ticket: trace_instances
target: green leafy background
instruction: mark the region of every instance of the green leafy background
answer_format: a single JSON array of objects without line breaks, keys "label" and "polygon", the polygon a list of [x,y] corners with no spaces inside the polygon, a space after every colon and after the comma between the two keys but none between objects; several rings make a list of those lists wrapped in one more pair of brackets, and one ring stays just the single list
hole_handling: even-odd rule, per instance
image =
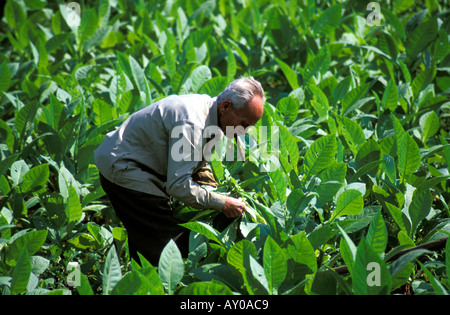
[{"label": "green leafy background", "polygon": [[[379,1],[379,12],[367,7],[369,1],[176,0],[172,1],[105,0],[80,2],[80,25],[73,25],[73,17],[65,2],[38,0],[7,0],[0,26],[0,293],[5,294],[422,294],[447,294],[450,289],[450,242],[438,249],[414,249],[419,245],[447,237],[450,231],[449,190],[450,63],[449,46],[450,14],[448,1]],[[256,125],[279,137],[278,145],[254,130],[240,139],[248,161],[214,161],[211,166],[220,183],[219,191],[245,199],[249,211],[229,226],[218,226],[213,211],[195,211],[178,202],[173,205],[177,216],[189,221],[183,225],[191,231],[189,258],[183,259],[174,241],[167,244],[158,266],[153,266],[142,257],[138,263],[128,257],[126,231],[117,219],[99,183],[98,172],[93,162],[93,152],[107,134],[125,120],[130,114],[169,94],[204,93],[215,97],[229,82],[243,75],[252,75],[263,84],[267,99],[263,117]],[[76,286],[69,284],[69,262],[78,262],[80,275]],[[408,254],[395,256],[408,248]]]}]

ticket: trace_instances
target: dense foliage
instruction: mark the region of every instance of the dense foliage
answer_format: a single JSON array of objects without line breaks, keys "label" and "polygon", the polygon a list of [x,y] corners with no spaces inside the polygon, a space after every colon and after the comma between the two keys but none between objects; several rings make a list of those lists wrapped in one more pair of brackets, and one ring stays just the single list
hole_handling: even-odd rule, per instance
[{"label": "dense foliage", "polygon": [[[450,64],[449,45],[450,15],[448,1],[381,0],[374,12],[367,8],[368,1],[179,0],[169,1],[108,0],[80,1],[80,22],[65,2],[38,0],[8,1],[5,6],[0,33],[0,149],[0,292],[4,294],[292,294],[447,294],[450,289],[450,243],[438,250],[417,249],[397,257],[400,251],[449,236],[450,228],[450,200],[449,169]],[[220,228],[212,223],[215,213],[195,211],[179,203],[173,204],[178,216],[190,221],[183,225],[192,230],[190,258],[183,260],[174,242],[167,244],[157,267],[144,260],[131,262],[127,253],[127,236],[100,186],[92,153],[105,136],[133,112],[165,96],[177,93],[205,93],[215,97],[230,81],[242,75],[252,75],[262,83],[268,95],[264,115],[254,130],[240,139],[248,161],[214,161],[211,166],[220,183],[218,190],[245,199],[250,210],[228,227]],[[255,131],[262,125],[279,138],[278,147]],[[346,265],[347,272],[339,273],[333,268]],[[76,262],[82,275],[77,280]]]}]

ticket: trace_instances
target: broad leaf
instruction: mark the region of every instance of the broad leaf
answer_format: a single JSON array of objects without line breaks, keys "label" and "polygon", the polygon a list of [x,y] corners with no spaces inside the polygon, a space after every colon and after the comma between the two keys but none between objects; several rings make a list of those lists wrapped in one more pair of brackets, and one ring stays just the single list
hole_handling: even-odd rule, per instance
[{"label": "broad leaf", "polygon": [[321,13],[317,19],[314,23],[313,28],[314,33],[326,34],[331,31],[332,31],[339,26],[341,22],[342,12],[342,4],[336,4],[331,6]]},{"label": "broad leaf", "polygon": [[[0,64],[0,96],[3,92],[7,91],[11,83],[11,74],[7,63],[5,61]],[[11,2],[13,1],[8,1]]]},{"label": "broad leaf", "polygon": [[300,280],[304,278],[309,274],[314,274],[317,270],[317,260],[314,249],[309,241],[306,237],[306,233],[304,231],[292,236],[283,246],[287,246],[286,247],[285,255],[287,259],[291,259],[295,262],[294,267],[294,278]]},{"label": "broad leaf", "polygon": [[411,174],[419,168],[420,164],[420,153],[419,148],[417,144],[411,136],[407,133],[403,133],[397,141],[398,161],[398,169],[400,173],[402,182],[408,179]]},{"label": "broad leaf", "polygon": [[180,225],[188,229],[203,235],[209,239],[214,241],[222,245],[224,245],[220,237],[220,233],[211,226],[210,225],[203,222],[197,221],[195,222],[189,222],[181,224]]},{"label": "broad leaf", "polygon": [[340,241],[340,246],[341,254],[348,269],[350,273],[351,274],[352,274],[353,266],[355,260],[356,254],[356,247],[354,243],[345,231],[346,230],[342,229],[337,223],[337,227],[338,227],[342,236],[342,237]]},{"label": "broad leaf", "polygon": [[327,167],[333,162],[337,152],[337,141],[335,135],[329,135],[320,138],[315,141],[308,150],[305,155],[304,160],[304,171],[306,179],[313,175],[317,174],[321,171]]},{"label": "broad leaf", "polygon": [[98,17],[96,11],[93,9],[87,9],[83,14],[80,20],[80,24],[77,31],[78,39],[79,43],[83,43],[88,39],[90,38],[96,33],[98,25]]},{"label": "broad leaf", "polygon": [[388,269],[386,265],[379,256],[366,241],[366,239],[362,238],[357,248],[356,253],[352,276],[352,281],[354,293],[357,295],[387,295],[391,293],[392,280]]},{"label": "broad leaf", "polygon": [[209,282],[195,282],[190,284],[186,287],[181,290],[180,295],[232,295],[232,291],[224,284],[213,280]]},{"label": "broad leaf", "polygon": [[287,266],[285,257],[284,252],[276,242],[269,236],[266,240],[264,246],[263,263],[265,275],[268,282],[269,292],[271,294],[276,294],[279,287],[285,279],[287,272]]},{"label": "broad leaf", "polygon": [[35,188],[43,188],[45,185],[49,177],[49,169],[48,164],[42,164],[32,168],[27,172],[24,175],[22,179],[23,179],[21,186],[21,189],[23,193],[25,193]]},{"label": "broad leaf", "polygon": [[362,211],[364,204],[363,198],[360,191],[353,189],[349,189],[344,191],[338,196],[336,204],[336,208],[333,212],[330,220],[333,220],[338,217],[345,215],[357,215]]},{"label": "broad leaf", "polygon": [[408,211],[412,226],[411,229],[411,236],[413,236],[418,226],[426,216],[427,216],[431,209],[433,198],[429,190],[424,190],[416,189],[413,194],[412,200],[409,206]]},{"label": "broad leaf", "polygon": [[162,283],[166,291],[169,295],[173,295],[176,287],[183,277],[184,273],[184,265],[182,257],[180,252],[176,244],[173,240],[170,240],[163,250],[161,254],[158,266],[158,273],[160,277]]},{"label": "broad leaf", "polygon": [[422,116],[421,117],[419,122],[423,132],[422,142],[425,143],[433,136],[438,132],[440,123],[438,115],[433,111],[427,113]]},{"label": "broad leaf", "polygon": [[116,251],[115,246],[112,246],[108,252],[105,262],[103,270],[102,284],[103,294],[105,295],[109,295],[118,282],[122,279],[122,275],[120,262]]},{"label": "broad leaf", "polygon": [[47,237],[48,231],[46,230],[39,230],[35,231],[32,231],[24,234],[15,239],[7,248],[6,256],[6,260],[7,264],[11,266],[15,266],[22,249],[26,248],[27,252],[30,257],[37,252],[41,248],[45,241]]},{"label": "broad leaf", "polygon": [[385,221],[380,211],[374,216],[368,230],[367,234],[366,239],[368,243],[376,253],[380,255],[384,254],[388,241],[388,234]]},{"label": "broad leaf", "polygon": [[292,89],[293,90],[294,90],[300,87],[298,80],[297,74],[295,72],[291,67],[281,60],[277,58],[276,59],[276,60],[286,78]]},{"label": "broad leaf", "polygon": [[77,193],[74,187],[73,186],[69,186],[68,190],[69,194],[66,204],[66,209],[65,207],[67,217],[68,219],[68,223],[76,223],[82,216],[82,210],[80,201]]},{"label": "broad leaf", "polygon": [[337,120],[339,125],[339,132],[344,138],[348,144],[352,152],[356,155],[359,151],[359,147],[365,143],[365,137],[364,133],[362,129],[357,122],[346,117],[337,116]]},{"label": "broad leaf", "polygon": [[395,81],[391,79],[392,80],[389,80],[388,84],[383,94],[382,101],[382,108],[385,109],[389,109],[392,113],[396,110],[398,103],[398,92]]},{"label": "broad leaf", "polygon": [[26,247],[22,248],[22,249],[18,258],[17,263],[14,269],[11,281],[11,294],[15,295],[24,293],[27,289],[27,288],[31,273],[31,264],[29,255]]}]

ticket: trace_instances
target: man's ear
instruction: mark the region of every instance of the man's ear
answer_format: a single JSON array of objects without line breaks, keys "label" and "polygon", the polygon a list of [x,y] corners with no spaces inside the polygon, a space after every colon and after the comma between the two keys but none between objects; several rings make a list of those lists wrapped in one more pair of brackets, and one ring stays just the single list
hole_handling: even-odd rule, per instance
[{"label": "man's ear", "polygon": [[219,105],[219,111],[221,114],[226,112],[232,108],[232,104],[231,100],[226,100],[220,104]]}]

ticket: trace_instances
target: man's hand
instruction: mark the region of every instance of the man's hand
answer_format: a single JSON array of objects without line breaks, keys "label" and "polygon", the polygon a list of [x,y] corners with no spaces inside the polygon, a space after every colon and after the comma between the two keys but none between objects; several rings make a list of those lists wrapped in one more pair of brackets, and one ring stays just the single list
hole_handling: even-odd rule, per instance
[{"label": "man's hand", "polygon": [[239,199],[238,199],[231,197],[227,197],[225,204],[222,210],[222,211],[226,217],[231,218],[235,218],[241,216],[244,211],[246,211],[246,207],[244,203]]}]

